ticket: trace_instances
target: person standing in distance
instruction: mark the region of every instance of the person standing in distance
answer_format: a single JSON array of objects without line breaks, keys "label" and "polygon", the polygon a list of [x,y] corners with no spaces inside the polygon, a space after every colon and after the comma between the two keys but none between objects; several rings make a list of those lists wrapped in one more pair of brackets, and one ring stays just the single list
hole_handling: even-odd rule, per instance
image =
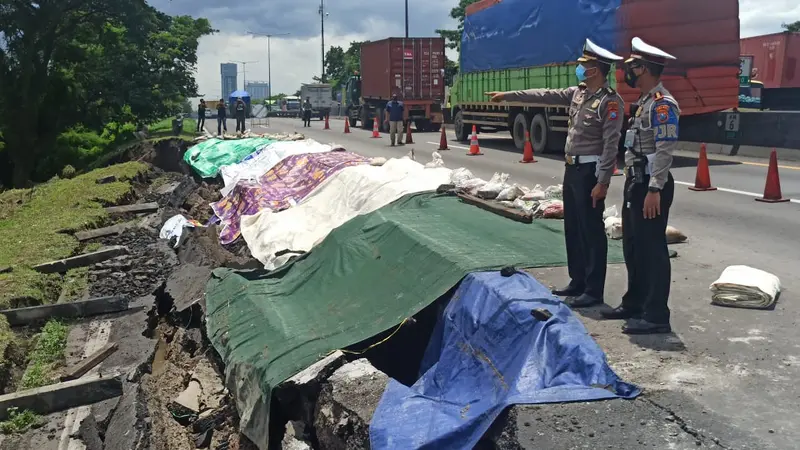
[{"label": "person standing in distance", "polygon": [[238,97],[235,104],[236,125],[236,129],[237,133],[244,133],[246,130],[246,114],[247,106],[242,97]]},{"label": "person standing in distance", "polygon": [[227,133],[227,108],[225,102],[222,97],[217,104],[217,110],[218,132],[218,136],[223,136],[223,130]]},{"label": "person standing in distance", "polygon": [[198,115],[197,123],[196,132],[199,132],[204,129],[205,121],[205,115],[207,107],[204,99],[200,99],[199,104],[197,109]]},{"label": "person standing in distance", "polygon": [[565,152],[566,163],[563,183],[564,223],[569,276],[571,280],[568,286],[553,291],[553,295],[566,296],[565,303],[574,308],[584,308],[604,303],[604,290],[606,277],[608,244],[603,220],[604,202],[616,163],[619,141],[621,137],[623,102],[618,93],[608,85],[607,78],[613,63],[624,59],[606,50],[587,39],[576,70],[577,77],[582,85],[565,89],[532,89],[523,91],[499,93],[495,92],[488,93],[493,101],[531,102],[569,106],[569,124]]},{"label": "person standing in distance", "polygon": [[666,62],[676,58],[636,37],[632,41],[631,57],[626,60],[625,82],[642,92],[632,111],[631,126],[625,137],[626,165],[625,198],[622,212],[623,230],[623,248],[628,277],[627,293],[623,296],[621,307],[601,314],[608,319],[632,319],[622,328],[624,334],[654,334],[671,332],[668,302],[671,279],[671,267],[665,234],[670,210],[674,195],[674,180],[670,172],[674,151],[678,143],[680,110],[678,103],[664,87],[660,80]]},{"label": "person standing in distance", "polygon": [[391,101],[387,103],[386,109],[387,113],[386,121],[389,123],[390,137],[390,145],[395,147],[395,142],[400,146],[404,145],[402,131],[403,133],[404,107],[403,102],[399,101],[397,94],[394,94]]}]

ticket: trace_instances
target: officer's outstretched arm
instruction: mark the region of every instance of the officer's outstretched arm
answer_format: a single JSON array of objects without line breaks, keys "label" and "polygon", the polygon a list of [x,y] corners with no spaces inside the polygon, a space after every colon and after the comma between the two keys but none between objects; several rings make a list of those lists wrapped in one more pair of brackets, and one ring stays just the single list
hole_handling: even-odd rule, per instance
[{"label": "officer's outstretched arm", "polygon": [[619,95],[615,94],[606,96],[604,103],[600,108],[603,122],[603,152],[598,167],[598,183],[603,184],[609,184],[615,168],[621,133],[624,118],[622,114],[624,110],[624,103],[622,99]]},{"label": "officer's outstretched arm", "polygon": [[651,176],[649,186],[655,188],[662,189],[668,178],[668,174],[672,164],[674,151],[677,147],[679,136],[679,127],[680,109],[674,102],[664,98],[653,103],[651,111],[651,118],[655,134],[654,136],[656,151],[652,161],[651,170]]},{"label": "officer's outstretched arm", "polygon": [[502,97],[502,100],[512,102],[521,102],[568,106],[571,102],[574,94],[578,87],[571,87],[564,89],[530,89],[526,90],[505,92]]}]

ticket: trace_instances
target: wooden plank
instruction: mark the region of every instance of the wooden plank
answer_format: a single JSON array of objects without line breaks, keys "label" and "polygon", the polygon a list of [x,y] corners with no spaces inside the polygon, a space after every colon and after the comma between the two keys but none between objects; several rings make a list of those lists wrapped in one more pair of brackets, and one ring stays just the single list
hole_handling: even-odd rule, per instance
[{"label": "wooden plank", "polygon": [[518,222],[529,224],[533,222],[533,218],[532,214],[506,207],[496,202],[484,200],[477,197],[466,194],[459,193],[458,196],[462,201],[469,204]]},{"label": "wooden plank", "polygon": [[154,212],[158,211],[159,207],[158,203],[152,202],[154,203],[147,203],[117,206],[105,208],[105,211],[109,214],[126,214],[147,213]]},{"label": "wooden plank", "polygon": [[69,303],[62,303],[6,310],[0,311],[0,314],[5,315],[8,321],[11,326],[22,326],[47,320],[51,318],[67,318],[86,317],[103,314],[118,312],[127,310],[130,302],[128,298],[124,297],[104,297]]},{"label": "wooden plank", "polygon": [[29,410],[40,415],[44,415],[77,407],[91,404],[121,396],[123,389],[123,376],[119,374],[113,374],[109,376],[103,376],[87,379],[80,379],[0,396],[0,420],[8,419],[8,408],[17,408],[21,410]]},{"label": "wooden plank", "polygon": [[107,227],[96,229],[80,231],[75,233],[75,236],[78,241],[82,242],[103,237],[110,236],[116,234],[120,234],[126,230],[135,226],[135,222],[126,222]]},{"label": "wooden plank", "polygon": [[106,359],[118,349],[118,343],[109,343],[98,351],[67,369],[60,379],[63,382],[77,379],[83,376],[96,366]]},{"label": "wooden plank", "polygon": [[120,256],[129,254],[129,250],[123,246],[110,246],[95,252],[84,254],[56,261],[54,261],[34,266],[33,269],[41,273],[49,274],[54,273],[64,273],[71,269],[87,266]]},{"label": "wooden plank", "polygon": [[13,271],[12,267],[0,267],[0,274],[3,274],[10,273]]}]

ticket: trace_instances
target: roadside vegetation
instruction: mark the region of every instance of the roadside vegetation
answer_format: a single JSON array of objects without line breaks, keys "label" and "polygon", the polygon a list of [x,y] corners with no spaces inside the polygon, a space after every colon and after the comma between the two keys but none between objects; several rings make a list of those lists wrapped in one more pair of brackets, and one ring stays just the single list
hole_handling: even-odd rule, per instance
[{"label": "roadside vegetation", "polygon": [[67,338],[69,329],[67,325],[55,320],[50,320],[45,325],[36,338],[36,343],[30,355],[29,364],[21,379],[18,390],[33,389],[51,384],[56,381],[57,369],[64,363]]},{"label": "roadside vegetation", "polygon": [[0,422],[0,431],[4,434],[19,434],[23,433],[29,429],[39,427],[42,423],[41,417],[29,410],[24,410],[20,411],[18,408],[12,407],[7,410],[8,418],[7,420]]}]

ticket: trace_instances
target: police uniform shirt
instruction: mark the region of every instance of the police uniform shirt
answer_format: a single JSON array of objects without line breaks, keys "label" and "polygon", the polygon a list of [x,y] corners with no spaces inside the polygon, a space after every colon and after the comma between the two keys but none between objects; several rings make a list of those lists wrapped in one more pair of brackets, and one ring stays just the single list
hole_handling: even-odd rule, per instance
[{"label": "police uniform shirt", "polygon": [[[648,172],[650,176],[649,187],[662,189],[667,181],[673,158],[673,153],[678,144],[680,111],[678,103],[664,87],[661,82],[648,93],[640,98],[637,103],[639,107],[633,121],[631,128],[635,132],[633,150],[647,157],[648,161]],[[635,155],[629,148],[626,152],[626,166],[632,166]]]},{"label": "police uniform shirt", "polygon": [[562,89],[535,89],[511,92],[506,94],[504,99],[511,102],[526,102],[569,106],[569,124],[565,152],[566,156],[600,156],[597,173],[599,183],[608,184],[613,175],[622,127],[624,104],[620,95],[607,84],[594,92],[589,92],[585,86]]}]

